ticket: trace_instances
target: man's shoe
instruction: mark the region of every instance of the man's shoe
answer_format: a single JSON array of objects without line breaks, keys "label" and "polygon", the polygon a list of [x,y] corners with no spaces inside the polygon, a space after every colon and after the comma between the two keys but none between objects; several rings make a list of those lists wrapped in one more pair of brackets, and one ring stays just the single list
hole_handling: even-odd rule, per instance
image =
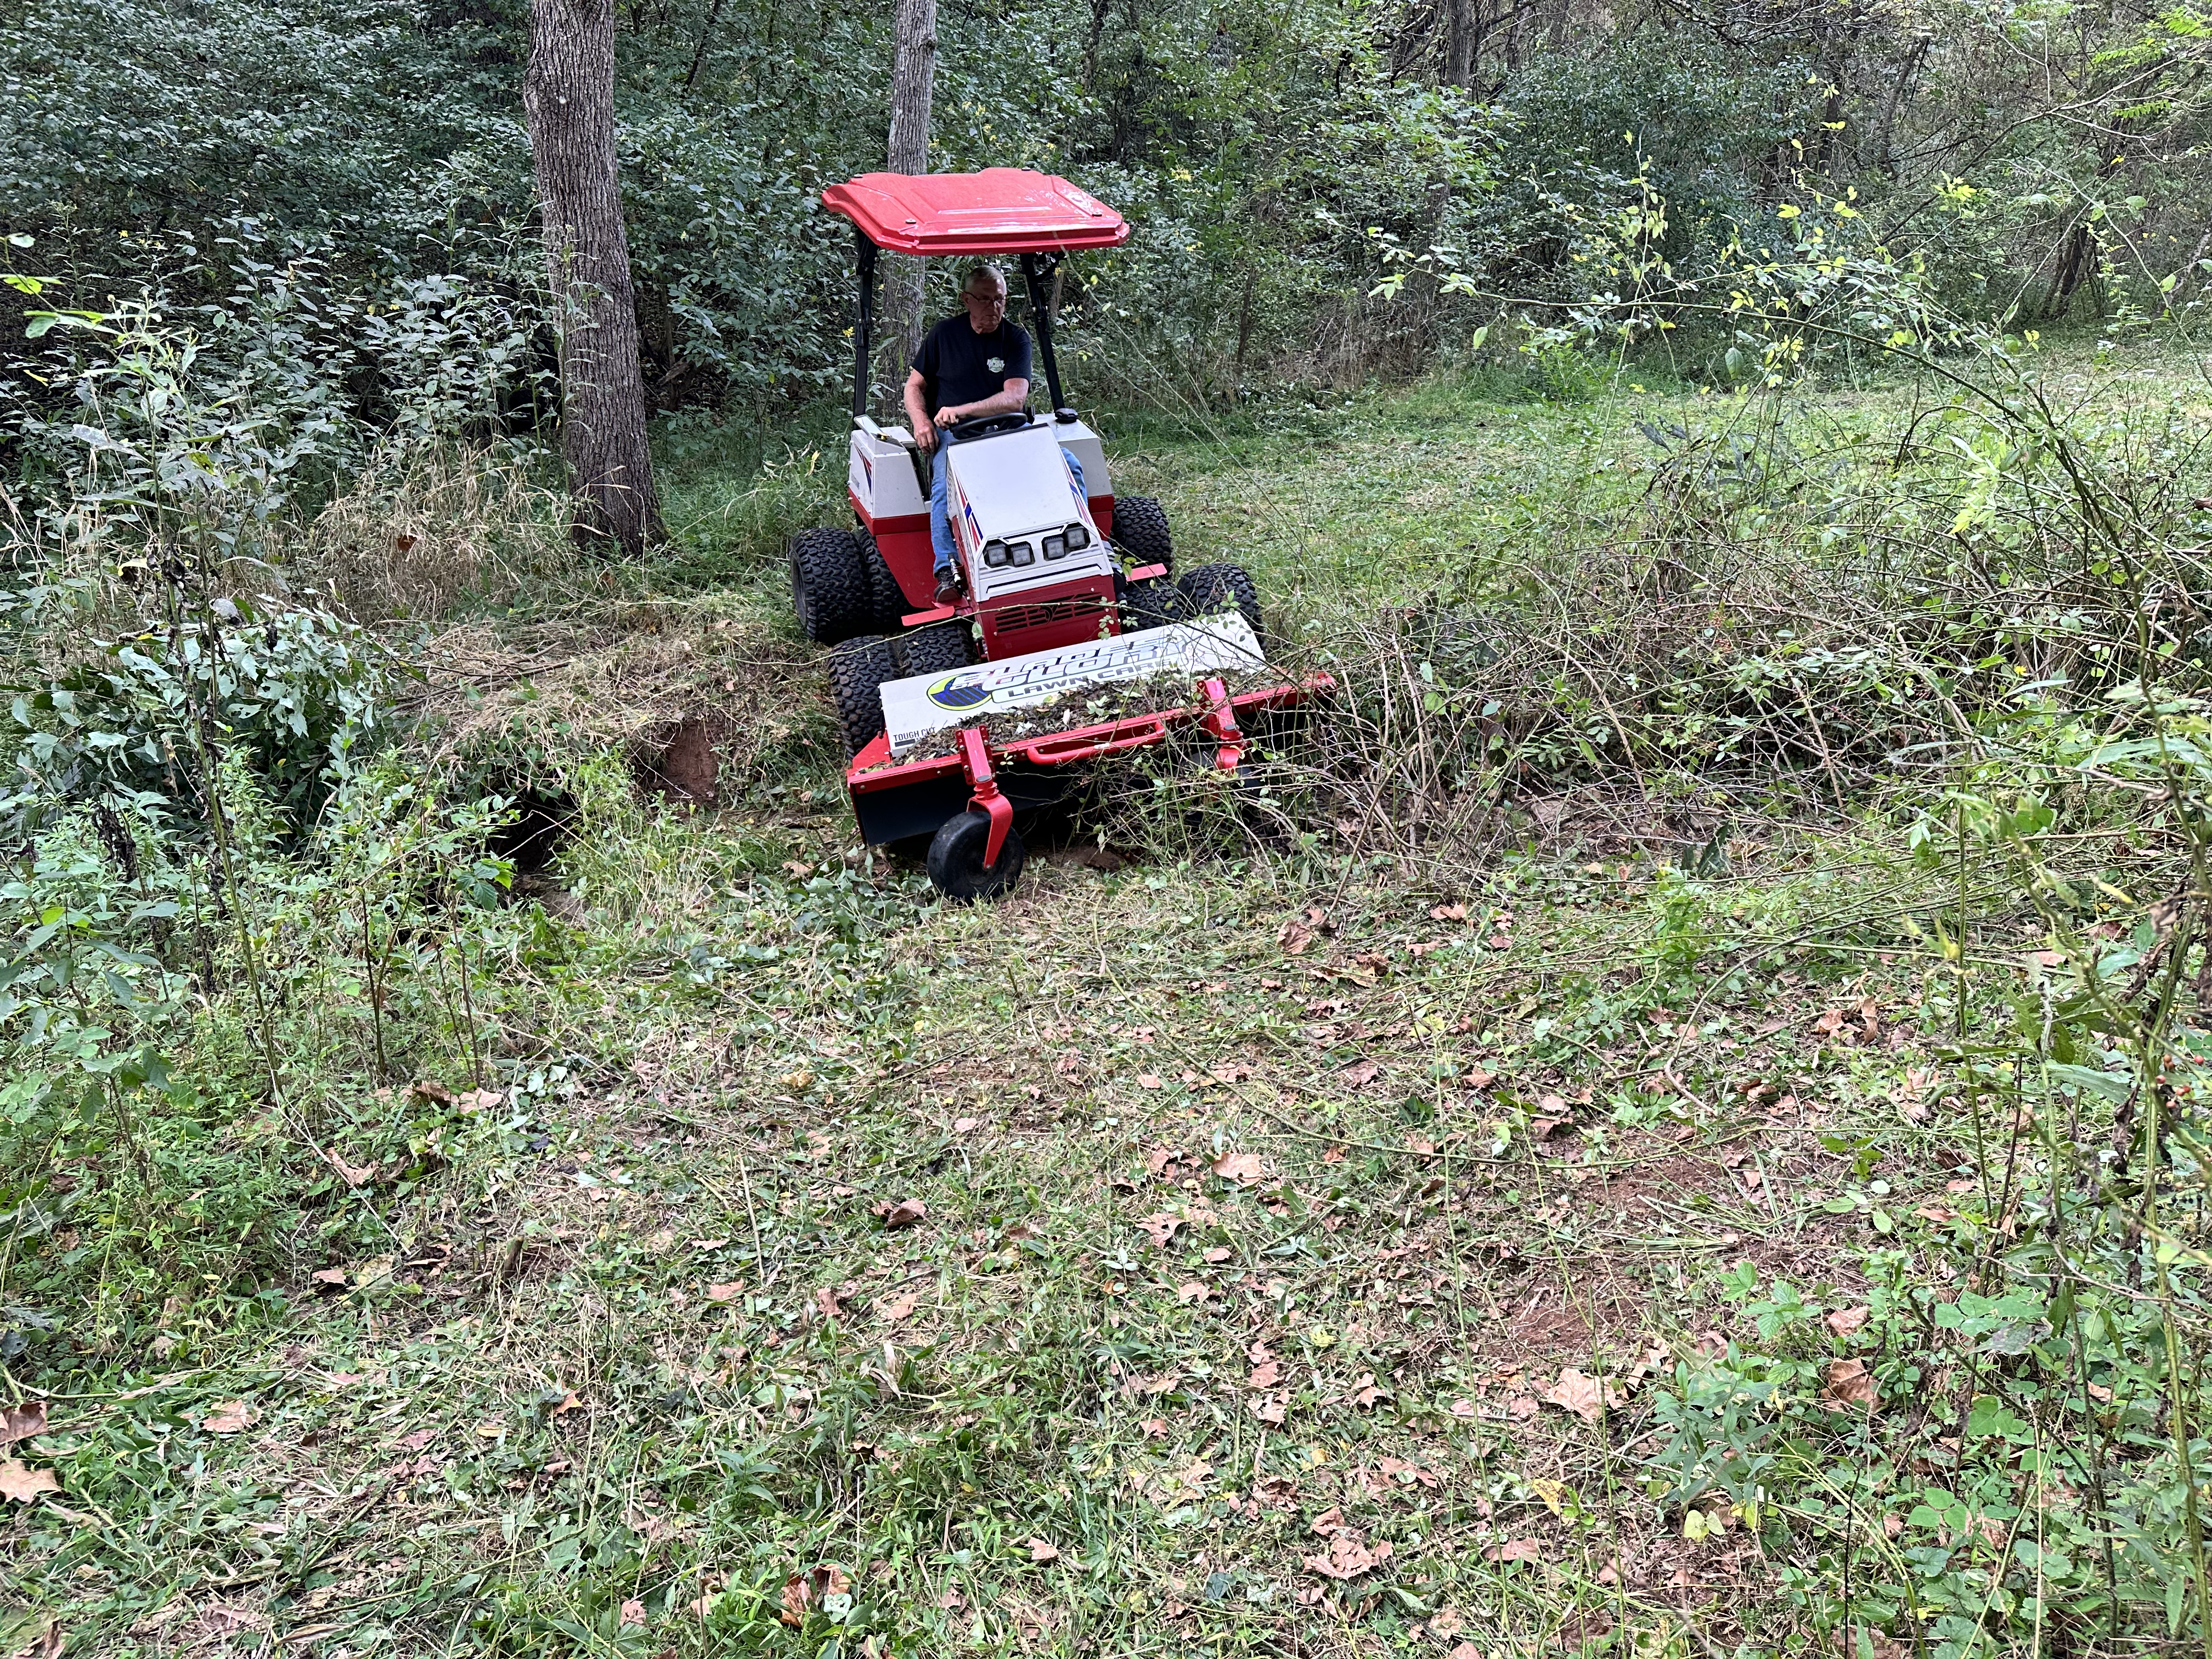
[{"label": "man's shoe", "polygon": [[934,599],[939,608],[954,605],[963,598],[963,589],[956,573],[949,570],[938,573]]}]

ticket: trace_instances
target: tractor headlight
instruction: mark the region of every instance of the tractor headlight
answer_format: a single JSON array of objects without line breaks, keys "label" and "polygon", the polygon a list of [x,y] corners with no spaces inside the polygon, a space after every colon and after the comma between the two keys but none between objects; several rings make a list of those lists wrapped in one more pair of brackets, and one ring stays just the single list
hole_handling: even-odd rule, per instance
[{"label": "tractor headlight", "polygon": [[1064,558],[1069,551],[1066,537],[1061,534],[1052,534],[1043,538],[1041,544],[1043,557],[1048,561]]},{"label": "tractor headlight", "polygon": [[983,551],[983,559],[987,567],[995,568],[1006,567],[1012,560],[1012,556],[1006,544],[1002,541],[994,540],[986,544]]},{"label": "tractor headlight", "polygon": [[1082,524],[1071,524],[1065,532],[1065,540],[1067,550],[1071,551],[1079,551],[1089,546],[1091,539],[1089,532]]},{"label": "tractor headlight", "polygon": [[1035,562],[1035,552],[1030,543],[1024,541],[1012,544],[1011,553],[1011,562],[1017,567],[1027,567]]}]

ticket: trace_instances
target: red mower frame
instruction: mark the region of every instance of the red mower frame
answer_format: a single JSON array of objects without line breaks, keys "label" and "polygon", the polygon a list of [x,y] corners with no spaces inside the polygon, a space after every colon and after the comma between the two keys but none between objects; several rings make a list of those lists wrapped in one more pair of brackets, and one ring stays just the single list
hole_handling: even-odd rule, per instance
[{"label": "red mower frame", "polygon": [[[1206,678],[1190,704],[997,744],[982,721],[959,728],[957,751],[894,761],[888,736],[878,734],[851,759],[846,782],[864,838],[874,845],[933,834],[929,874],[940,889],[956,899],[999,896],[1012,887],[1024,855],[1012,823],[1017,808],[1048,805],[1066,793],[1054,772],[1162,743],[1178,727],[1197,726],[1215,739],[1214,769],[1234,777],[1244,754],[1250,722],[1266,711],[1294,706],[1332,688],[1325,674],[1231,695],[1220,678]],[[823,191],[823,205],[854,226],[856,249],[853,414],[857,431],[867,415],[877,253],[882,250],[927,257],[1018,256],[1054,422],[1072,425],[1079,417],[1062,396],[1048,302],[1051,277],[1066,252],[1120,246],[1131,232],[1122,216],[1067,180],[1024,169],[993,168],[969,174],[866,174]],[[872,516],[858,491],[849,491],[854,509],[913,611],[902,618],[905,629],[972,621],[988,662],[1125,632],[1124,599],[1132,584],[1166,578],[1168,567],[1157,563],[1024,592],[1000,603],[937,605],[927,514]],[[1114,495],[1085,492],[1100,534],[1113,541]]]}]

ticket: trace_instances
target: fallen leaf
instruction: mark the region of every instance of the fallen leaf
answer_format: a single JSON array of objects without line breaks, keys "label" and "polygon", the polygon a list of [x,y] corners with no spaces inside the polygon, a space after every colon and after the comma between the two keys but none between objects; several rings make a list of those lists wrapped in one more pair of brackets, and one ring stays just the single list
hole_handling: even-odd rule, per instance
[{"label": "fallen leaf", "polygon": [[1340,1146],[1332,1146],[1322,1154],[1322,1162],[1326,1164],[1340,1164],[1345,1161],[1346,1156],[1344,1148]]},{"label": "fallen leaf", "polygon": [[1225,1247],[1214,1247],[1203,1251],[1203,1259],[1209,1263],[1217,1265],[1230,1260],[1234,1254],[1232,1250]]},{"label": "fallen leaf", "polygon": [[1394,1547],[1386,1540],[1370,1549],[1351,1531],[1343,1531],[1332,1537],[1326,1555],[1302,1558],[1306,1571],[1340,1582],[1364,1576],[1389,1558]]},{"label": "fallen leaf", "polygon": [[1277,935],[1277,941],[1286,955],[1293,957],[1302,955],[1310,946],[1314,937],[1313,929],[1300,920],[1292,918],[1283,924]]},{"label": "fallen leaf", "polygon": [[918,1304],[918,1293],[909,1292],[896,1298],[879,1304],[876,1310],[878,1316],[887,1322],[897,1323],[911,1316]]},{"label": "fallen leaf", "polygon": [[710,1303],[725,1304],[736,1298],[742,1291],[744,1287],[741,1280],[710,1284],[704,1293]]},{"label": "fallen leaf", "polygon": [[1315,1517],[1310,1523],[1310,1529],[1316,1536],[1325,1539],[1334,1538],[1338,1533],[1356,1530],[1350,1528],[1345,1518],[1340,1506],[1332,1506]]},{"label": "fallen leaf", "polygon": [[1462,1642],[1453,1648],[1448,1656],[1448,1659],[1485,1659],[1485,1656],[1470,1642]]},{"label": "fallen leaf", "polygon": [[1538,1116],[1530,1120],[1529,1131],[1532,1139],[1540,1142],[1547,1140],[1562,1131],[1571,1127],[1571,1120],[1565,1117]]},{"label": "fallen leaf", "polygon": [[1503,1544],[1486,1547],[1482,1553],[1485,1560],[1500,1564],[1519,1561],[1540,1562],[1544,1558],[1540,1543],[1532,1537],[1509,1540]]},{"label": "fallen leaf", "polygon": [[1060,1553],[1056,1547],[1042,1538],[1032,1536],[1025,1541],[1031,1562],[1036,1564],[1048,1563],[1060,1559]]},{"label": "fallen leaf", "polygon": [[1466,1628],[1464,1621],[1454,1608],[1447,1607],[1431,1616],[1428,1621],[1428,1628],[1432,1635],[1446,1638],[1460,1634]]},{"label": "fallen leaf", "polygon": [[568,1414],[586,1410],[584,1403],[576,1394],[571,1392],[567,1394],[564,1399],[550,1411],[550,1416],[556,1419]]},{"label": "fallen leaf", "polygon": [[1151,1238],[1155,1245],[1164,1248],[1171,1242],[1175,1233],[1187,1224],[1183,1218],[1167,1212],[1159,1212],[1139,1219],[1135,1224]]},{"label": "fallen leaf", "polygon": [[1829,1403],[1843,1407],[1873,1408],[1878,1402],[1877,1388],[1863,1359],[1849,1358],[1831,1361],[1825,1370],[1823,1397]]},{"label": "fallen leaf", "polygon": [[[1431,920],[1466,921],[1468,914],[1466,908],[1462,903],[1437,904],[1427,912]],[[1431,1620],[1431,1629],[1436,1627]]]},{"label": "fallen leaf", "polygon": [[1176,1290],[1176,1300],[1179,1304],[1188,1304],[1204,1302],[1211,1292],[1210,1287],[1202,1281],[1193,1280],[1183,1283]]},{"label": "fallen leaf", "polygon": [[926,1203],[918,1198],[910,1197],[887,1209],[882,1219],[887,1231],[896,1231],[912,1226],[925,1218],[927,1212]]},{"label": "fallen leaf", "polygon": [[1283,1426],[1286,1418],[1286,1407],[1282,1402],[1273,1400],[1263,1400],[1255,1404],[1253,1411],[1256,1419],[1271,1426]]},{"label": "fallen leaf", "polygon": [[793,1628],[804,1626],[811,1596],[807,1577],[801,1575],[793,1575],[787,1577],[782,1591],[780,1622]]},{"label": "fallen leaf", "polygon": [[1140,1430],[1147,1438],[1156,1439],[1164,1437],[1167,1432],[1168,1425],[1164,1419],[1154,1418],[1143,1420],[1139,1425]]},{"label": "fallen leaf", "polygon": [[0,1445],[6,1445],[34,1437],[46,1431],[47,1425],[46,1408],[43,1401],[33,1401],[27,1404],[0,1408]]},{"label": "fallen leaf", "polygon": [[1864,1326],[1869,1316],[1869,1308],[1861,1307],[1833,1310],[1826,1315],[1824,1322],[1833,1334],[1840,1338],[1853,1334]]},{"label": "fallen leaf", "polygon": [[1269,1360],[1254,1366],[1248,1379],[1248,1387],[1254,1390],[1267,1390],[1277,1386],[1280,1379],[1280,1368],[1277,1362]]},{"label": "fallen leaf", "polygon": [[957,1589],[948,1589],[937,1599],[936,1605],[944,1610],[955,1611],[961,1609],[966,1605],[963,1598]]},{"label": "fallen leaf", "polygon": [[619,1615],[620,1624],[623,1626],[643,1626],[647,1621],[647,1611],[641,1600],[632,1598],[622,1602]]},{"label": "fallen leaf", "polygon": [[1267,1178],[1264,1162],[1257,1154],[1248,1152],[1224,1154],[1211,1165],[1213,1175],[1243,1186],[1254,1185]]},{"label": "fallen leaf", "polygon": [[323,1154],[326,1161],[349,1188],[357,1188],[368,1184],[376,1177],[378,1172],[376,1165],[356,1165],[349,1163],[338,1154],[326,1149]]},{"label": "fallen leaf", "polygon": [[221,1403],[215,1407],[201,1425],[205,1431],[219,1435],[234,1434],[250,1426],[258,1418],[258,1412],[246,1401],[238,1400]]},{"label": "fallen leaf", "polygon": [[33,1468],[18,1461],[11,1460],[0,1461],[0,1497],[19,1503],[29,1504],[43,1493],[61,1492],[62,1487],[52,1469]]},{"label": "fallen leaf", "polygon": [[1449,1409],[1452,1417],[1463,1420],[1473,1420],[1478,1416],[1478,1408],[1474,1400],[1463,1397],[1454,1401]]},{"label": "fallen leaf", "polygon": [[825,1286],[817,1289],[814,1293],[812,1300],[815,1307],[825,1319],[840,1319],[845,1316],[841,1303],[840,1293],[833,1288]]},{"label": "fallen leaf", "polygon": [[315,1271],[310,1275],[311,1282],[319,1285],[333,1288],[343,1288],[347,1281],[347,1272],[343,1267],[332,1267]]},{"label": "fallen leaf", "polygon": [[1596,1424],[1601,1420],[1605,1406],[1600,1382],[1571,1367],[1562,1370],[1556,1384],[1542,1393],[1543,1401],[1562,1407],[1589,1423]]}]

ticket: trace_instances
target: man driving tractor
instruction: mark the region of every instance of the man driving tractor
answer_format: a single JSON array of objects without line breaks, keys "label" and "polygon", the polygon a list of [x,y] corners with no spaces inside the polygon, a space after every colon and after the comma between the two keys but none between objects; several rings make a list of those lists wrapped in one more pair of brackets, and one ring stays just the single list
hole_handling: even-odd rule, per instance
[{"label": "man driving tractor", "polygon": [[[1024,410],[1031,375],[1031,343],[1026,331],[1005,318],[1008,290],[1004,276],[994,264],[980,264],[970,269],[962,289],[964,314],[946,318],[927,334],[914,360],[904,389],[904,402],[918,447],[934,454],[930,507],[930,526],[939,605],[957,603],[962,592],[948,514],[946,447],[956,440],[946,429],[961,422]],[[1062,452],[1073,470],[1078,492],[1081,494],[1081,465],[1063,446]]]}]

